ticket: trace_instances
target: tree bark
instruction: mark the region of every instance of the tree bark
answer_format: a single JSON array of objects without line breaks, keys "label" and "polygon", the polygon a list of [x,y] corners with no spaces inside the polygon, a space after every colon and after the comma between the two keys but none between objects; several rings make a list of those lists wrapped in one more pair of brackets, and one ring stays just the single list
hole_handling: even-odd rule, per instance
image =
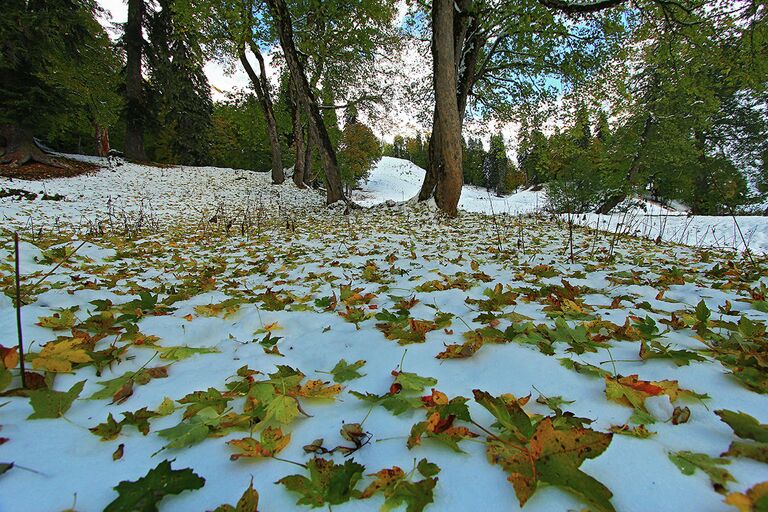
[{"label": "tree bark", "polygon": [[62,168],[69,168],[65,164],[49,155],[37,145],[31,131],[16,125],[6,124],[0,126],[0,164],[9,164],[13,166],[21,166],[30,162],[36,162],[55,167]]},{"label": "tree bark", "polygon": [[438,206],[444,213],[455,217],[463,183],[461,137],[461,124],[456,92],[456,62],[454,32],[454,0],[433,0],[432,19],[433,32],[432,36],[433,76],[435,95],[435,130],[439,135],[434,143],[435,169],[437,180],[435,188],[435,198]]},{"label": "tree bark", "polygon": [[325,174],[327,197],[327,203],[330,204],[340,200],[346,200],[343,191],[335,152],[320,112],[316,98],[308,83],[304,67],[300,60],[294,43],[292,22],[286,5],[285,0],[267,0],[270,11],[276,23],[276,27],[286,61],[302,105],[307,107],[311,137],[317,141],[319,151]]},{"label": "tree bark", "polygon": [[142,71],[143,39],[142,30],[144,10],[145,6],[143,0],[128,0],[128,15],[125,27],[126,62],[126,118],[125,155],[129,160],[143,161],[147,160],[144,144],[144,124],[145,110]]},{"label": "tree bark", "polygon": [[305,148],[304,129],[301,120],[301,109],[299,103],[298,96],[295,90],[294,83],[290,82],[290,90],[289,101],[291,113],[293,129],[293,139],[295,150],[295,160],[293,178],[294,184],[299,188],[305,188],[304,180],[305,170]]},{"label": "tree bark", "polygon": [[640,166],[645,147],[650,136],[653,125],[653,120],[652,115],[648,114],[644,123],[643,130],[640,137],[638,150],[633,157],[626,175],[625,184],[625,188],[619,192],[615,193],[610,196],[597,208],[596,213],[605,215],[609,214],[611,210],[627,198],[627,190],[632,187],[635,183],[640,170]]},{"label": "tree bark", "polygon": [[439,165],[438,159],[439,155],[435,149],[441,145],[440,139],[439,126],[436,119],[436,109],[433,113],[432,132],[428,144],[427,167],[425,177],[418,195],[418,201],[426,201],[432,197],[437,183],[437,177],[436,170]]},{"label": "tree bark", "polygon": [[258,46],[251,41],[250,46],[251,50],[258,60],[260,69],[260,75],[257,75],[247,59],[244,47],[240,53],[240,60],[253,85],[258,100],[264,113],[267,124],[267,129],[270,142],[272,169],[271,174],[272,184],[282,184],[285,179],[282,161],[282,155],[277,127],[264,61]]},{"label": "tree bark", "polygon": [[111,149],[109,139],[108,128],[98,125],[94,125],[95,133],[95,142],[96,152],[98,156],[102,157],[106,157]]},{"label": "tree bark", "polygon": [[313,172],[313,157],[315,142],[314,136],[307,125],[304,159],[304,184],[308,187],[313,187],[315,176]]},{"label": "tree bark", "polygon": [[[457,106],[459,123],[458,130],[459,152],[461,141],[461,132],[469,96],[476,78],[476,65],[484,42],[480,36],[478,17],[469,13],[473,5],[472,0],[457,0],[453,11],[448,15],[451,19],[445,21],[445,25],[438,30],[447,31],[445,44],[447,49],[448,42],[446,38],[450,37],[453,49],[451,58],[454,71],[454,93]],[[447,139],[441,135],[436,106],[433,116],[432,131],[429,146],[426,174],[418,196],[419,201],[427,200],[432,197],[441,181],[438,169],[446,166],[440,151]],[[434,57],[434,35],[435,27],[433,23],[433,59]],[[437,63],[433,61],[436,77]],[[448,139],[455,139],[456,135],[451,134]],[[461,174],[461,162],[459,168]]]}]

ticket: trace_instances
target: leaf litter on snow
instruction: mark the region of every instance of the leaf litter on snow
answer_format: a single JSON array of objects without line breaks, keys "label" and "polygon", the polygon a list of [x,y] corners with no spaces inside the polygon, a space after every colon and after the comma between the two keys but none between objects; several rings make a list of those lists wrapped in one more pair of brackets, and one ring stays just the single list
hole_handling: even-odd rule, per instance
[{"label": "leaf litter on snow", "polygon": [[[765,498],[768,361],[766,282],[760,270],[735,255],[576,230],[576,262],[568,261],[564,231],[553,221],[537,218],[465,214],[444,220],[425,207],[401,206],[349,212],[325,208],[316,192],[269,185],[264,175],[207,168],[195,173],[130,165],[134,172],[77,178],[94,186],[77,201],[15,205],[0,199],[0,208],[23,234],[23,312],[27,368],[34,390],[19,390],[13,302],[13,258],[8,230],[0,240],[0,297],[2,415],[4,506],[37,510],[77,509],[248,510],[291,510],[298,504],[356,511],[382,507],[416,510],[515,510],[593,509],[604,510],[760,509]],[[109,190],[124,190],[122,223],[103,209]],[[42,484],[48,493],[23,492]],[[57,191],[79,185],[56,182]],[[30,215],[36,227],[23,229]]]}]

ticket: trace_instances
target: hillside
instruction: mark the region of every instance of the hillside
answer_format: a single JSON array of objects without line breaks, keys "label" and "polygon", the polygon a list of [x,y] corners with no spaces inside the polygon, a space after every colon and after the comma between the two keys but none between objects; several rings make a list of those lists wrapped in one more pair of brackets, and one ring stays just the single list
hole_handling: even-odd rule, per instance
[{"label": "hillside", "polygon": [[[650,201],[636,200],[619,206],[613,215],[581,214],[576,220],[579,224],[605,231],[631,234],[651,239],[693,246],[743,251],[746,245],[752,251],[762,254],[768,252],[768,220],[759,216],[691,216],[683,212],[664,207]],[[385,156],[372,171],[369,180],[353,197],[362,205],[371,206],[389,200],[400,202],[416,197],[426,171],[409,161]],[[519,191],[501,198],[479,187],[464,185],[459,206],[464,211],[491,214],[504,213],[514,215],[542,212],[546,207],[546,192]]]},{"label": "hillside", "polygon": [[[766,261],[758,269],[733,252],[663,243],[596,230],[590,217],[575,231],[575,263],[567,259],[568,234],[561,223],[534,212],[542,197],[527,192],[493,200],[493,212],[482,190],[464,190],[461,216],[448,220],[423,205],[376,206],[344,214],[344,207],[326,208],[319,192],[269,184],[269,175],[229,169],[180,167],[158,168],[127,164],[72,178],[31,182],[0,178],[0,187],[64,195],[63,200],[0,198],[3,229],[0,241],[0,326],[4,370],[0,461],[15,464],[2,475],[0,510],[112,510],[127,510],[131,484],[168,459],[174,470],[189,468],[206,481],[179,475],[181,494],[163,498],[161,511],[213,510],[223,503],[235,504],[251,482],[260,495],[259,510],[297,510],[299,499],[338,511],[377,510],[386,500],[420,504],[428,511],[503,511],[610,510],[631,511],[730,510],[755,485],[768,480],[764,446],[768,420]],[[418,189],[420,169],[403,160],[383,159],[356,200],[364,204],[409,200]],[[20,384],[12,347],[16,342],[12,229],[20,232],[24,341],[36,391],[14,391]],[[151,478],[134,485],[133,498],[152,496]],[[755,249],[765,251],[762,226],[752,237]],[[698,219],[678,218],[692,229]]]}]

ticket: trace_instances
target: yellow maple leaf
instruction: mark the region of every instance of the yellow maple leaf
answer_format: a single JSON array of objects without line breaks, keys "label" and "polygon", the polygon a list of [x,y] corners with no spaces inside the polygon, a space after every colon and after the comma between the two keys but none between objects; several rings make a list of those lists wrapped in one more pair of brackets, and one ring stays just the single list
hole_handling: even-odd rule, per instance
[{"label": "yellow maple leaf", "polygon": [[758,502],[762,503],[768,495],[768,481],[757,484],[748,490],[747,490],[746,494],[735,492],[728,494],[724,502],[739,509],[740,512],[757,512],[760,510]]},{"label": "yellow maple leaf", "polygon": [[50,342],[46,344],[36,358],[32,362],[33,368],[59,373],[72,372],[72,363],[84,363],[91,362],[92,358],[87,354],[85,350],[79,347],[84,341],[79,338],[74,338],[69,340],[58,342]]},{"label": "yellow maple leaf", "polygon": [[296,395],[308,398],[323,398],[332,399],[341,392],[342,388],[340,384],[327,385],[328,383],[321,380],[309,380],[302,385],[296,393]]}]

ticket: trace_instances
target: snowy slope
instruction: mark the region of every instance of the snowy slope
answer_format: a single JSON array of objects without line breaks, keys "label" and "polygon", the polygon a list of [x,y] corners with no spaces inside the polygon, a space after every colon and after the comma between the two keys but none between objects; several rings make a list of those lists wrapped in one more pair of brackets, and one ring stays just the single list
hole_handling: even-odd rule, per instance
[{"label": "snowy slope", "polygon": [[[742,252],[746,244],[753,252],[763,254],[768,253],[768,217],[752,216],[739,216],[735,219],[727,216],[692,216],[646,201],[635,201],[635,205],[626,209],[626,213],[607,215],[590,214],[578,217],[578,224],[607,231],[623,233],[698,247],[719,248]],[[425,171],[408,160],[384,157],[372,171],[370,178],[353,196],[361,205],[370,206],[389,200],[400,202],[410,199],[418,193]],[[544,211],[546,204],[546,192],[519,191],[504,197],[498,197],[479,187],[465,185],[459,204],[460,209],[471,212],[519,215]]]},{"label": "snowy slope", "polygon": [[[91,363],[58,374],[52,388],[61,392],[84,380],[84,390],[60,419],[30,419],[33,403],[22,395],[0,399],[0,461],[18,465],[1,476],[0,511],[101,510],[118,496],[114,488],[122,480],[137,480],[162,461],[174,459],[173,469],[190,468],[206,479],[204,487],[162,500],[161,512],[211,510],[223,503],[234,504],[253,478],[263,511],[310,510],[295,504],[299,496],[274,482],[288,475],[307,473],[297,465],[271,458],[229,460],[237,451],[226,441],[261,435],[262,422],[231,430],[221,429],[216,411],[184,418],[193,392],[215,389],[225,394],[244,365],[256,371],[251,378],[260,382],[280,364],[299,369],[309,379],[332,380],[328,373],[340,360],[365,362],[359,378],[347,381],[334,401],[299,397],[304,412],[284,423],[264,419],[293,437],[278,457],[303,464],[310,459],[302,447],[321,437],[326,448],[350,444],[339,435],[343,424],[360,423],[373,439],[350,457],[370,474],[396,465],[407,472],[423,457],[442,467],[428,512],[584,510],[588,505],[573,492],[541,484],[523,509],[505,471],[486,458],[486,435],[476,424],[455,421],[479,436],[459,442],[460,454],[429,438],[409,450],[405,444],[413,425],[428,418],[421,401],[400,415],[355,397],[350,391],[387,396],[398,370],[436,379],[413,397],[438,389],[449,397],[465,397],[471,418],[484,429],[493,431],[494,417],[473,398],[473,390],[532,398],[523,408],[529,415],[554,415],[537,397],[562,398],[561,409],[594,421],[589,427],[601,433],[632,422],[633,407],[606,398],[606,380],[566,368],[560,359],[593,365],[602,371],[651,381],[676,380],[680,386],[711,397],[694,401],[662,394],[641,401],[652,437],[645,439],[616,434],[603,454],[579,467],[610,489],[612,507],[623,512],[733,511],[702,470],[686,476],[668,458],[673,452],[688,451],[719,457],[736,437],[714,410],[742,411],[768,424],[767,396],[749,389],[704,347],[692,327],[696,306],[703,301],[721,325],[768,322],[760,287],[748,264],[725,253],[619,238],[580,228],[576,233],[577,261],[567,260],[563,227],[542,217],[509,217],[496,228],[488,215],[467,213],[449,221],[420,206],[377,207],[350,212],[326,208],[320,192],[270,185],[268,174],[213,168],[124,166],[89,176],[39,182],[0,179],[0,186],[65,194],[66,201],[0,199],[0,285],[12,290],[13,262],[10,228],[22,233],[22,275],[27,286],[46,275],[66,251],[88,242],[44,280],[22,309],[26,351],[34,356],[89,334],[95,351],[126,350],[99,373]],[[419,187],[418,170],[401,161],[386,158],[368,184],[370,202],[409,199]],[[484,342],[464,359],[437,359],[446,348],[487,334],[492,324],[499,331],[528,322],[555,339],[549,345],[516,338]],[[696,354],[701,358],[679,368],[670,358],[639,358],[638,321],[656,321],[660,343]],[[732,476],[726,492],[743,492],[768,478],[768,465],[733,455],[724,467]],[[113,440],[102,441],[87,429],[145,408],[163,414],[150,418],[147,435],[126,424]],[[133,384],[132,395],[91,399],[109,380],[167,365],[151,379]],[[189,445],[167,449],[163,429],[194,426],[192,418],[210,422],[210,432]],[[10,297],[0,294],[0,345],[15,344],[15,312]],[[531,211],[538,199],[530,194],[494,200],[494,212]],[[402,310],[409,318],[400,327],[414,336],[413,326],[432,329],[412,338],[399,340],[387,314]],[[591,344],[568,338],[569,329],[598,327],[607,338]],[[379,510],[383,497],[332,506],[336,512]],[[72,330],[45,327],[62,308],[75,308]],[[220,413],[247,416],[247,398],[234,394]],[[690,408],[690,421],[676,425],[669,420],[675,406]],[[483,195],[478,190],[465,195],[465,208],[483,208]],[[177,360],[168,355],[173,346],[206,350]],[[278,354],[268,353],[267,331],[277,337]],[[338,465],[347,460],[338,452],[331,457]],[[489,304],[502,291],[512,294]],[[359,491],[373,480],[364,476]],[[112,459],[121,444],[123,456]]]}]

